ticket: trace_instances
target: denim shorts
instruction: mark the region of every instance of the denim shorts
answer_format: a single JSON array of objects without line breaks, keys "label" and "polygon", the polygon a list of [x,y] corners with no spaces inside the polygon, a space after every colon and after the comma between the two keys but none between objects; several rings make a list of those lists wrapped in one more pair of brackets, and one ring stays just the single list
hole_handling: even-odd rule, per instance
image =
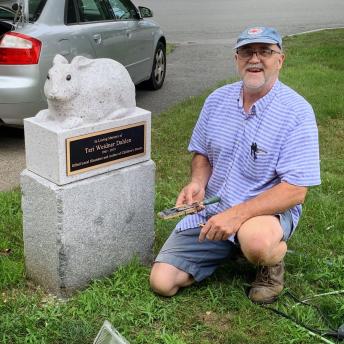
[{"label": "denim shorts", "polygon": [[[161,249],[154,262],[166,263],[175,266],[175,267],[192,275],[195,281],[199,282],[212,274],[218,266],[228,260],[237,253],[240,247],[238,243],[234,243],[228,240],[218,241],[206,240],[200,243],[198,239],[200,231],[200,227],[179,231],[174,230]],[[292,217],[290,210],[278,215],[284,233],[282,241],[287,241],[294,231]]]}]

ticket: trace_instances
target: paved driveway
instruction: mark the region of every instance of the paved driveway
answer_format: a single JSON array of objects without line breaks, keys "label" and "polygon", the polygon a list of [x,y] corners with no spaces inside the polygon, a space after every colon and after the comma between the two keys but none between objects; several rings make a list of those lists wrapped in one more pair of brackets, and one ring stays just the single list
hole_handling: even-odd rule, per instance
[{"label": "paved driveway", "polygon": [[287,35],[322,28],[344,27],[344,0],[291,0],[287,1],[265,0],[218,0],[211,2],[204,0],[175,0],[171,1],[153,0],[132,0],[138,5],[146,6],[152,9],[154,14],[154,19],[161,24],[166,34],[168,41],[179,44],[176,51],[169,57],[166,84],[161,91],[151,94],[139,92],[137,96],[139,106],[149,109],[154,113],[158,113],[167,107],[189,96],[195,95],[235,73],[232,62],[233,56],[232,48],[236,38],[245,27],[255,25],[267,25],[276,27],[283,35]]},{"label": "paved driveway", "polygon": [[18,185],[19,183],[19,174],[25,167],[25,160],[24,145],[23,130],[19,129],[8,128],[0,127],[0,191],[8,190]]},{"label": "paved driveway", "polygon": [[[165,31],[169,42],[177,43],[177,48],[168,58],[167,75],[166,82],[163,88],[156,92],[137,90],[137,105],[152,111],[153,114],[157,114],[176,103],[190,96],[196,95],[235,73],[232,61],[232,48],[235,38],[246,26],[255,25],[269,25],[274,26],[284,35],[322,28],[344,27],[344,0],[292,0],[286,1],[264,0],[219,0],[211,3],[205,0],[175,0],[171,1],[151,0],[134,0],[135,4],[150,7],[154,12],[154,18],[161,24]],[[19,184],[19,172],[25,168],[23,130],[0,128],[0,191],[9,189]]]}]

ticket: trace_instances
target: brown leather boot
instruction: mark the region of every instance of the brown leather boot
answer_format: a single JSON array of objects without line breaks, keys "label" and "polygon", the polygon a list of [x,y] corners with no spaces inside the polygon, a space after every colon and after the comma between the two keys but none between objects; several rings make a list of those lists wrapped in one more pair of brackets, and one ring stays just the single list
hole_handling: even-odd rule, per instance
[{"label": "brown leather boot", "polygon": [[282,291],[284,286],[284,263],[283,261],[273,266],[261,266],[256,276],[255,280],[252,284],[248,297],[255,303],[270,303],[274,302]]}]

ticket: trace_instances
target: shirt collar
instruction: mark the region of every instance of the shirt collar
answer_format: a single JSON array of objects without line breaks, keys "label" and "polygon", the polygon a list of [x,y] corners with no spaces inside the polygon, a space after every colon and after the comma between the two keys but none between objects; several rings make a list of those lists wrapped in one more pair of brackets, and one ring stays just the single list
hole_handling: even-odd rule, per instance
[{"label": "shirt collar", "polygon": [[[279,80],[277,80],[271,89],[266,95],[255,102],[252,106],[250,110],[249,115],[257,115],[258,117],[263,114],[264,111],[274,98],[280,88],[281,84]],[[243,105],[243,83],[242,82],[239,92],[237,100],[238,100],[238,107],[244,114]]]}]

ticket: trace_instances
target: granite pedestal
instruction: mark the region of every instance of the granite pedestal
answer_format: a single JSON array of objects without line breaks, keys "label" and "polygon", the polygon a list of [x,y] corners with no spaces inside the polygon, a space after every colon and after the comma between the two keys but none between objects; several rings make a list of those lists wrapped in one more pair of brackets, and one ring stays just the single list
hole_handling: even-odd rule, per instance
[{"label": "granite pedestal", "polygon": [[[48,121],[42,121],[38,118],[29,118],[24,121],[27,168],[21,174],[24,245],[25,260],[27,276],[37,284],[60,297],[70,296],[74,291],[84,288],[92,280],[110,275],[120,266],[126,264],[136,256],[142,263],[150,263],[152,259],[152,248],[154,240],[154,206],[155,164],[150,158],[151,113],[137,107],[129,116],[85,125],[75,128],[63,128]],[[71,141],[78,144],[75,156],[70,155]],[[70,171],[74,165],[79,168]]]},{"label": "granite pedestal", "polygon": [[24,218],[24,247],[27,276],[35,282],[51,292],[62,297],[67,296],[76,290],[83,288],[92,280],[106,276],[114,272],[117,267],[127,263],[134,257],[138,257],[142,262],[147,263],[151,262],[154,237],[154,176],[155,166],[152,160],[120,169],[62,186],[57,185],[27,170],[23,172],[21,177],[22,191],[22,206]]}]

